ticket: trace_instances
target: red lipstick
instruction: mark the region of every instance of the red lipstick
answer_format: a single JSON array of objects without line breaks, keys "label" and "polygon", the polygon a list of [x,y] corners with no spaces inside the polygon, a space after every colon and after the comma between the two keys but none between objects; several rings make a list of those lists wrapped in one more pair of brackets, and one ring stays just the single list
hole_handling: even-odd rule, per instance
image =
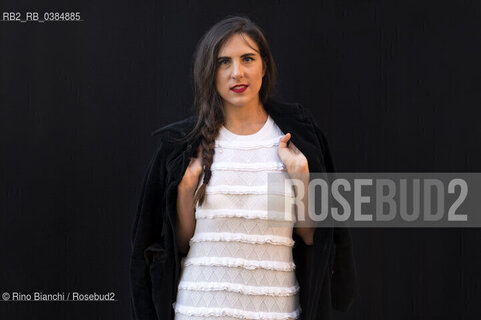
[{"label": "red lipstick", "polygon": [[244,92],[247,88],[248,86],[244,84],[240,84],[236,85],[230,88],[230,89],[236,93],[240,93]]}]

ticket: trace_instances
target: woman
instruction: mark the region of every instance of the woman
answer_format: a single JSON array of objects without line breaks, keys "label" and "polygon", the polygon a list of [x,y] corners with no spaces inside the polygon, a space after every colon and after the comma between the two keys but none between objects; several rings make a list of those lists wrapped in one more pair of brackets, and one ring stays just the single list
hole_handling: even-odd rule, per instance
[{"label": "woman", "polygon": [[[196,117],[162,128],[156,133],[165,132],[163,142],[152,162],[145,183],[134,228],[131,270],[134,318],[170,318],[175,315],[167,304],[173,303],[176,319],[304,319],[330,318],[331,305],[340,309],[348,309],[356,290],[350,239],[348,232],[326,229],[321,232],[313,228],[293,228],[293,221],[283,221],[280,227],[271,227],[273,216],[267,215],[266,199],[267,172],[277,172],[286,176],[302,175],[308,177],[309,172],[332,170],[328,149],[323,136],[308,114],[301,107],[273,102],[269,97],[275,82],[275,65],[267,42],[260,28],[246,18],[232,17],[219,22],[204,35],[196,51],[194,69]],[[150,197],[164,195],[166,205],[162,211],[162,203]],[[282,203],[290,194],[279,195],[278,203]],[[172,178],[172,171],[179,173],[179,179]],[[341,260],[344,264],[335,264],[334,260]],[[290,139],[299,143],[299,150]],[[150,214],[161,210],[160,216]],[[336,281],[333,272],[340,273]],[[157,171],[161,177],[152,177]],[[175,196],[175,208],[171,205]]]}]

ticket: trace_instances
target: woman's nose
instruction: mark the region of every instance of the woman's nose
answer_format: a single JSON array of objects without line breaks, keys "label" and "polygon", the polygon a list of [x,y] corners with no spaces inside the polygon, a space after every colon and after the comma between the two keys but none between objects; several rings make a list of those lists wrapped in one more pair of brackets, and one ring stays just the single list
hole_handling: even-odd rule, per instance
[{"label": "woman's nose", "polygon": [[235,79],[241,78],[244,76],[244,72],[242,64],[239,62],[234,61],[232,71],[232,77]]}]

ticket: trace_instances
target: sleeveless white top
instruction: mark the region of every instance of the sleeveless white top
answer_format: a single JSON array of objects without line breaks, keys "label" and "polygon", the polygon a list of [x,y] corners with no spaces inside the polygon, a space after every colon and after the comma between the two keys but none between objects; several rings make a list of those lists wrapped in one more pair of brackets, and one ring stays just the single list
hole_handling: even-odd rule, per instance
[{"label": "sleeveless white top", "polygon": [[237,135],[222,127],[216,140],[214,160],[211,167],[212,175],[206,190],[206,196],[203,204],[195,208],[196,225],[187,256],[183,259],[177,299],[174,304],[176,320],[193,319],[211,320],[266,319],[297,319],[301,312],[299,301],[299,287],[295,274],[295,266],[292,255],[294,218],[286,220],[284,212],[276,211],[275,204],[283,202],[291,193],[271,195],[269,190],[269,197],[278,197],[277,201],[267,200],[267,177],[269,172],[277,172],[288,177],[286,169],[277,154],[278,142],[283,133],[270,116],[260,131],[250,135]]}]

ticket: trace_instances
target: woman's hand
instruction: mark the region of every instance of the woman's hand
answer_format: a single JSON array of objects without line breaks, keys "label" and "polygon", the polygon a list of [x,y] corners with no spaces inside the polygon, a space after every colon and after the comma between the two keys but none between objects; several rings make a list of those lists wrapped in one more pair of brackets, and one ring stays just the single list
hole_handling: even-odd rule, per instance
[{"label": "woman's hand", "polygon": [[196,189],[201,175],[203,171],[202,164],[202,148],[200,145],[197,150],[197,154],[195,158],[191,158],[188,166],[180,183],[179,184],[178,188],[185,191],[190,191],[194,192]]},{"label": "woman's hand", "polygon": [[279,143],[278,149],[278,153],[279,157],[286,167],[289,174],[296,173],[307,173],[309,172],[307,159],[304,155],[292,142],[287,147],[287,143],[291,137],[291,133],[287,133],[287,134],[280,138]]}]

